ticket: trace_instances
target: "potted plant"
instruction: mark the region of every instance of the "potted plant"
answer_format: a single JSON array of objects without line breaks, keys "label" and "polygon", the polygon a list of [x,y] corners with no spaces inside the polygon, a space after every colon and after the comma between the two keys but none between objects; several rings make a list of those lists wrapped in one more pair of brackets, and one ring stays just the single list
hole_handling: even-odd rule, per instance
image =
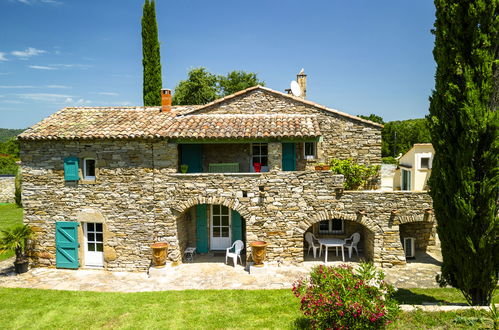
[{"label": "potted plant", "polygon": [[181,173],[187,173],[188,169],[189,166],[186,164],[182,164],[180,165]]},{"label": "potted plant", "polygon": [[319,171],[322,170],[330,170],[330,166],[325,163],[319,163],[315,165],[315,170]]},{"label": "potted plant", "polygon": [[7,251],[11,251],[15,253],[16,257],[14,264],[16,273],[19,274],[24,273],[28,271],[28,264],[29,262],[26,253],[27,241],[32,238],[33,238],[34,234],[33,230],[29,226],[25,225],[18,225],[5,230],[1,230],[2,236],[0,239],[0,252],[2,253]]},{"label": "potted plant", "polygon": [[261,172],[261,170],[262,164],[260,163],[255,162],[254,164],[253,162],[253,165],[256,173],[257,172]]}]

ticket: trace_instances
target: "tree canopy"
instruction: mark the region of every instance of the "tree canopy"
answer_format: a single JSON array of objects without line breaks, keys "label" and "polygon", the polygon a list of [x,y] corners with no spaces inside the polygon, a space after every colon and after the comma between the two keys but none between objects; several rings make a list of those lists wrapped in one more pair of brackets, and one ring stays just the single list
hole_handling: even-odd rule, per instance
[{"label": "tree canopy", "polygon": [[409,119],[409,120],[385,122],[382,132],[382,157],[397,157],[400,153],[404,154],[416,143],[430,143],[430,133],[428,128],[426,119]]},{"label": "tree canopy", "polygon": [[161,105],[161,95],[162,81],[161,72],[160,47],[158,37],[158,30],[157,26],[154,0],[146,0],[143,7],[142,26],[142,47],[143,57],[142,61],[143,65],[143,98],[144,106],[157,106]]},{"label": "tree canopy", "polygon": [[370,114],[369,116],[363,115],[357,115],[358,117],[378,123],[383,125],[385,123],[382,117],[374,114]]},{"label": "tree canopy", "polygon": [[499,155],[498,126],[499,122],[497,97],[499,85],[499,0],[464,1],[460,0],[435,0],[436,9],[434,58],[437,64],[435,87],[430,99],[430,113],[428,117],[432,143],[435,150],[432,172],[429,183],[443,256],[442,281],[461,290],[468,302],[474,305],[490,305],[493,292],[497,285],[499,268],[497,201],[499,200]]},{"label": "tree canopy", "polygon": [[259,81],[256,73],[250,73],[243,71],[232,71],[225,76],[221,75],[216,75],[209,72],[203,67],[194,68],[189,71],[187,79],[179,82],[175,89],[172,101],[173,105],[195,105],[208,103],[218,98],[226,96],[247,88],[258,85],[264,85],[264,82]]}]

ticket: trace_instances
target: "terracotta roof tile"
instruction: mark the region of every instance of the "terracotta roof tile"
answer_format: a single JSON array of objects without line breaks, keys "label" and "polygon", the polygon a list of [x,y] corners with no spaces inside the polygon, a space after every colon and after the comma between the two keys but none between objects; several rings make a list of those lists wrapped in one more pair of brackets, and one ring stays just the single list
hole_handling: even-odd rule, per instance
[{"label": "terracotta roof tile", "polygon": [[196,115],[181,115],[192,110],[199,106],[175,106],[170,113],[159,112],[159,107],[140,107],[100,108],[96,107],[64,108],[20,134],[18,138],[24,140],[92,139],[109,138],[127,139],[140,138],[161,138],[210,139],[238,138],[242,139],[272,137],[278,138],[289,137],[316,137],[320,136],[319,124],[315,116],[287,114],[229,115],[224,114]]}]

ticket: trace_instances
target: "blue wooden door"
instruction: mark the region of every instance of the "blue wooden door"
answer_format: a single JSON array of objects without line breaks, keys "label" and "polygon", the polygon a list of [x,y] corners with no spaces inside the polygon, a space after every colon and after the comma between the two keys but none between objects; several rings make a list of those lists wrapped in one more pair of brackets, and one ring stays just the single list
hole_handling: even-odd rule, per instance
[{"label": "blue wooden door", "polygon": [[201,173],[203,170],[202,164],[203,148],[202,144],[182,144],[181,147],[181,165],[188,165],[187,173]]},{"label": "blue wooden door", "polygon": [[79,245],[78,240],[78,228],[79,224],[76,222],[68,222],[63,221],[59,222],[56,222],[56,268],[67,268],[76,269],[79,267],[78,256],[78,249]]},{"label": "blue wooden door", "polygon": [[294,143],[282,143],[282,170],[285,171],[295,171],[296,169],[296,148]]},{"label": "blue wooden door", "polygon": [[242,240],[242,219],[240,215],[237,211],[233,210],[231,211],[232,215],[232,243],[237,240]]},{"label": "blue wooden door", "polygon": [[206,253],[209,251],[208,242],[208,236],[207,213],[207,207],[206,203],[201,205],[196,205],[196,244],[197,252],[202,253]]}]

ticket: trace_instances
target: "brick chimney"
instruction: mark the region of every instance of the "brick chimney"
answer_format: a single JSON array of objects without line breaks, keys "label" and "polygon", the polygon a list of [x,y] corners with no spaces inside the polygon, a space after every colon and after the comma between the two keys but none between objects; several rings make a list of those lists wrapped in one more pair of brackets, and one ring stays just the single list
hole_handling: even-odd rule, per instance
[{"label": "brick chimney", "polygon": [[172,107],[172,99],[171,90],[169,89],[162,89],[161,92],[161,108],[160,112],[170,112]]},{"label": "brick chimney", "polygon": [[297,82],[300,87],[301,91],[301,93],[300,97],[304,98],[305,100],[306,96],[306,92],[307,76],[304,72],[304,71],[303,67],[300,72],[297,75]]}]

